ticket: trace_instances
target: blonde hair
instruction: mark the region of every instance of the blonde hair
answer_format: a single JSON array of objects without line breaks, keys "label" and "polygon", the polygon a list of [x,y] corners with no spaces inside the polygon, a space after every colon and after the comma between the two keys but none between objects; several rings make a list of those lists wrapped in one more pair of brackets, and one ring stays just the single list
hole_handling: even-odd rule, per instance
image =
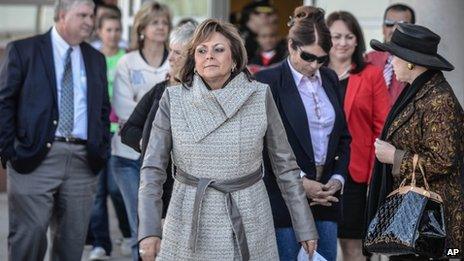
[{"label": "blonde hair", "polygon": [[135,15],[133,27],[131,35],[131,48],[135,50],[136,49],[143,49],[143,40],[141,36],[142,32],[149,23],[154,19],[161,16],[165,16],[167,18],[169,25],[169,31],[172,29],[171,13],[167,5],[159,3],[155,1],[150,2],[146,2]]}]

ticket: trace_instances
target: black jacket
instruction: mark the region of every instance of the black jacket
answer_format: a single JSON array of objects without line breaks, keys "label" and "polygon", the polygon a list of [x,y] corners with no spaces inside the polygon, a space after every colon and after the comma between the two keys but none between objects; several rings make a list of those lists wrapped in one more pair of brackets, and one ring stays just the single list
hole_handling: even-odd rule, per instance
[{"label": "black jacket", "polygon": [[239,32],[244,41],[245,48],[247,52],[248,61],[249,61],[256,52],[258,48],[258,44],[256,39],[257,35],[253,33],[246,25],[239,28]]},{"label": "black jacket", "polygon": [[[296,157],[297,162],[299,166],[309,179],[315,179],[316,174],[316,170],[309,127],[305,109],[296,86],[289,66],[286,59],[283,62],[265,70],[261,71],[256,75],[256,79],[264,83],[269,84],[285,128],[288,140]],[[325,183],[330,179],[333,174],[340,174],[346,178],[347,170],[349,162],[349,155],[351,138],[348,131],[341,100],[337,88],[339,88],[338,78],[333,71],[321,66],[320,71],[322,79],[322,84],[328,97],[334,108],[336,117],[333,130],[330,136],[326,160],[322,177],[320,182]],[[264,180],[269,194],[274,220],[275,227],[291,227],[291,221],[288,210],[284,202],[274,176],[271,171],[270,162],[266,151],[264,151],[263,159],[264,157],[265,175]],[[315,220],[325,220],[338,221],[341,217],[341,208],[340,204],[336,203],[330,207],[318,206],[311,207]],[[338,198],[341,198],[338,192]]]},{"label": "black jacket", "polygon": [[[29,38],[12,42],[7,47],[3,63],[0,68],[0,154],[3,164],[9,160],[13,168],[20,173],[30,173],[39,166],[47,154],[54,140],[59,118],[55,70],[51,38],[51,30],[46,33]],[[107,87],[106,64],[104,56],[85,42],[80,44],[80,46],[85,66],[87,82],[87,115],[88,119],[87,148],[87,157],[90,168],[96,173],[103,167],[108,156],[110,135],[109,128],[109,118],[110,106]]]},{"label": "black jacket", "polygon": [[121,130],[121,141],[141,154],[142,160],[148,143],[152,125],[154,119],[159,106],[159,101],[166,88],[168,81],[164,81],[155,85],[151,90],[146,93],[138,103],[131,115]]},{"label": "black jacket", "polygon": [[[167,86],[168,82],[167,80],[157,84],[148,92],[144,95],[135,108],[128,120],[121,129],[121,141],[135,150],[141,153],[141,158],[143,159],[150,136],[153,122],[157,111],[159,107],[159,102]],[[172,191],[174,181],[171,172],[172,165],[170,161],[166,170],[167,174],[167,179],[163,186],[163,193],[162,197],[163,205],[163,217],[165,217]]]},{"label": "black jacket", "polygon": [[[288,54],[287,48],[286,41],[282,40],[276,47],[275,49],[276,53],[275,54],[271,59],[268,65],[266,66],[269,66],[280,62],[286,58]],[[253,57],[249,60],[248,64],[253,65],[258,65],[263,66],[261,54],[261,50],[258,50]]]}]

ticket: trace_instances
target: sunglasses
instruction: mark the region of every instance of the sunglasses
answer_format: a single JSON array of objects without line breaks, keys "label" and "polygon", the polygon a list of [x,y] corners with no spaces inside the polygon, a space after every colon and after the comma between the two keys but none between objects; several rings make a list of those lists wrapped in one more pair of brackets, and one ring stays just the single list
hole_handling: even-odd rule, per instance
[{"label": "sunglasses", "polygon": [[317,56],[308,52],[306,52],[301,49],[299,49],[300,51],[300,58],[305,61],[308,62],[318,61],[317,62],[317,63],[322,64],[326,62],[328,60],[329,56],[330,55],[318,56]]},{"label": "sunglasses", "polygon": [[396,25],[397,24],[401,23],[405,23],[405,21],[399,20],[400,21],[385,19],[384,21],[384,25],[387,27],[392,27]]}]

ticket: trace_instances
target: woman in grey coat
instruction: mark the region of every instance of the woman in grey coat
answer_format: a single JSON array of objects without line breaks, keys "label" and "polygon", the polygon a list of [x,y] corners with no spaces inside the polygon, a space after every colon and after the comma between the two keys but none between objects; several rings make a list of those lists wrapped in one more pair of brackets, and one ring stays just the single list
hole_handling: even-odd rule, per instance
[{"label": "woman in grey coat", "polygon": [[[277,260],[278,256],[271,210],[265,186],[262,180],[262,156],[263,146],[267,147],[274,172],[291,215],[297,238],[307,252],[312,253],[316,247],[317,234],[314,222],[300,178],[300,170],[287,140],[281,120],[268,86],[251,80],[246,67],[246,52],[239,34],[231,24],[208,18],[197,28],[187,50],[187,59],[180,75],[181,85],[169,87],[161,98],[158,112],[155,118],[141,172],[139,195],[139,238],[140,254],[143,260],[238,260]],[[163,184],[166,179],[166,167],[171,156],[176,169],[175,181],[171,200],[163,228],[161,223],[162,203],[161,197]]]}]

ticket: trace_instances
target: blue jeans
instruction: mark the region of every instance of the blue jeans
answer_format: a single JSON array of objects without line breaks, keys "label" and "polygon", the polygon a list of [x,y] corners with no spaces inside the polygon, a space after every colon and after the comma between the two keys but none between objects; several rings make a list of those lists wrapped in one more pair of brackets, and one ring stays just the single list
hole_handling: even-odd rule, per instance
[{"label": "blue jeans", "polygon": [[338,226],[336,222],[332,221],[328,221],[318,220],[320,221],[315,221],[317,230],[319,235],[318,245],[317,252],[324,257],[328,261],[336,261],[337,253],[337,240]]},{"label": "blue jeans", "polygon": [[[337,232],[338,226],[336,222],[330,221],[324,221],[315,221],[317,230],[319,235],[318,245],[317,252],[324,257],[328,261],[336,261],[337,253]],[[298,253],[301,247],[299,243],[296,239],[295,234],[293,228],[288,227],[286,228],[276,228],[276,237],[278,248],[280,261],[292,261],[297,260]]]},{"label": "blue jeans", "polygon": [[103,247],[108,255],[110,255],[112,250],[112,246],[109,229],[109,222],[107,204],[107,196],[110,195],[119,223],[119,228],[124,238],[131,236],[130,228],[122,195],[114,180],[113,174],[111,173],[110,169],[107,165],[99,174],[99,179],[94,203],[91,216],[87,240],[93,247]]},{"label": "blue jeans", "polygon": [[276,228],[276,237],[278,249],[279,257],[279,261],[293,261],[297,259],[298,254],[301,247],[299,242],[297,242],[296,237],[294,231],[292,227],[285,227],[283,228]]},{"label": "blue jeans", "polygon": [[140,160],[131,160],[126,158],[115,156],[111,156],[110,161],[110,167],[119,188],[123,197],[131,230],[132,252],[132,257],[134,261],[138,261],[138,251],[137,228],[137,222],[138,218],[137,213],[138,197],[138,193],[140,178],[140,169],[141,165]]}]

